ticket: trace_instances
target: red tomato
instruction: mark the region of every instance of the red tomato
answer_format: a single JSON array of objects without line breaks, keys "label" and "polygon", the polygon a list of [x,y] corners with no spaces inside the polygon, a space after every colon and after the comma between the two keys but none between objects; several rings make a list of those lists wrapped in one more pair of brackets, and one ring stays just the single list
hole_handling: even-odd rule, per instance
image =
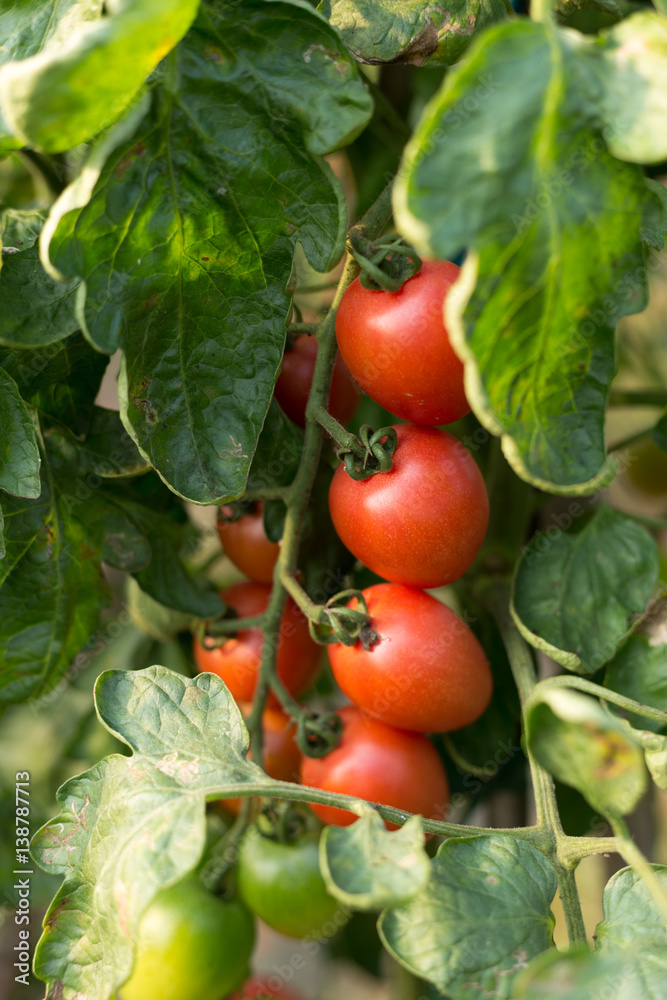
[{"label": "red tomato", "polygon": [[[449,787],[446,773],[434,746],[425,735],[393,728],[362,713],[355,707],[345,707],[339,713],[343,722],[343,733],[340,745],[325,757],[318,759],[303,757],[300,779],[304,785],[350,795],[413,812],[432,819],[443,819],[449,800]],[[312,808],[324,823],[344,826],[353,823],[357,817],[350,812],[337,808],[313,804]],[[422,697],[428,697],[428,692],[422,692]]]},{"label": "red tomato", "polygon": [[451,423],[466,415],[470,410],[463,386],[463,365],[452,349],[443,319],[444,300],[460,273],[460,268],[451,262],[442,260],[426,260],[417,274],[411,278],[395,293],[364,288],[357,277],[345,291],[336,315],[336,333],[340,352],[352,376],[367,394],[391,413],[417,424],[433,425]]},{"label": "red tomato", "polygon": [[[217,674],[223,680],[236,701],[251,701],[255,691],[263,641],[263,633],[258,627],[240,631],[221,646],[208,649],[194,637],[194,657],[199,670]],[[307,621],[292,600],[289,598],[282,620],[277,655],[277,674],[293,696],[297,696],[308,687],[314,678],[321,659],[321,649],[310,637]],[[221,592],[221,596],[226,603],[237,611],[239,617],[255,616],[266,610],[271,592],[269,585],[243,581]],[[271,694],[272,704],[277,704],[275,697]]]},{"label": "red tomato", "polygon": [[[317,352],[317,341],[313,335],[301,334],[295,337],[293,348],[285,351],[280,374],[275,387],[275,398],[289,418],[300,427],[305,427],[306,418],[305,413],[312,382]],[[348,423],[356,411],[360,396],[359,390],[351,379],[347,368],[341,356],[337,355],[334,367],[329,400],[329,411],[342,424]]]},{"label": "red tomato", "polygon": [[[359,641],[353,646],[334,644],[327,647],[333,674],[342,691],[361,709],[389,725],[417,732],[442,732],[458,729],[476,720],[488,705],[492,691],[492,677],[487,659],[480,644],[465,622],[446,606],[424,592],[398,584],[378,584],[363,591],[372,625],[380,637],[367,652]],[[347,607],[357,607],[359,601],[354,597]]]},{"label": "red tomato", "polygon": [[286,988],[282,983],[282,977],[274,975],[261,978],[254,978],[246,982],[243,987],[228,1000],[303,1000],[300,996]]},{"label": "red tomato", "polygon": [[[299,782],[301,754],[296,738],[296,730],[289,717],[280,707],[269,707],[264,710],[262,717],[263,741],[263,769],[268,776],[281,781]],[[242,800],[238,798],[220,800],[222,806],[236,813]],[[252,707],[250,703],[241,703],[239,706],[247,722]],[[252,749],[247,756],[252,760]]]},{"label": "red tomato", "polygon": [[398,441],[391,472],[376,474],[361,482],[348,477],[342,462],[331,481],[329,507],[336,531],[347,548],[371,570],[391,581],[421,588],[433,588],[453,582],[462,576],[471,565],[483,541],[488,522],[489,504],[484,480],[472,456],[460,442],[446,431],[405,424],[396,426]]},{"label": "red tomato", "polygon": [[[279,555],[279,544],[269,540],[265,532],[263,521],[264,504],[260,501],[252,511],[233,521],[228,521],[219,516],[217,523],[217,529],[224,552],[233,564],[252,581],[268,584],[272,583],[274,567]],[[223,515],[231,516],[234,508],[222,506],[220,510]]]}]

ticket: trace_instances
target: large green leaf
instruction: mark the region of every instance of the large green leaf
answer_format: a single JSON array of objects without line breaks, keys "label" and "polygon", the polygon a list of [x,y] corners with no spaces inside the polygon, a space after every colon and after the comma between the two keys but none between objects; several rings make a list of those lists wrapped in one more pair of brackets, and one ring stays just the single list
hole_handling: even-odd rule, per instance
[{"label": "large green leaf", "polygon": [[40,53],[23,60],[6,63],[0,70],[0,109],[13,135],[27,145],[53,152],[65,151],[89,139],[117,120],[126,110],[154,68],[184,35],[196,15],[200,0],[113,0],[98,18],[87,23],[70,23],[49,40]]},{"label": "large green leaf", "polygon": [[2,269],[0,273],[0,344],[19,347],[34,347],[60,340],[79,329],[74,310],[78,280],[61,283],[46,273],[40,261],[37,243],[44,219],[44,213],[36,211],[22,212],[8,210],[3,213],[0,228],[0,241],[2,245]]},{"label": "large green leaf", "polygon": [[384,944],[399,962],[416,975],[427,980],[457,1000],[486,1000],[490,995],[498,1000],[509,997],[515,973],[531,958],[551,946],[554,921],[549,908],[557,888],[556,873],[542,853],[523,841],[497,835],[466,840],[452,839],[443,844],[432,863],[431,881],[421,892],[405,905],[385,912],[380,919],[379,928]]},{"label": "large green leaf", "polygon": [[639,168],[619,161],[607,151],[602,134],[606,122],[596,111],[598,83],[581,51],[587,47],[580,35],[531,22],[517,21],[485,31],[465,64],[448,75],[443,88],[429,104],[406,150],[393,195],[398,228],[426,254],[448,258],[470,247],[457,293],[447,298],[447,320],[454,346],[466,363],[466,390],[475,413],[489,431],[502,436],[505,455],[520,476],[553,492],[581,493],[606,480],[612,471],[606,462],[603,419],[609,385],[615,370],[614,329],[620,316],[642,309],[646,301],[646,275],[640,228],[656,205]]},{"label": "large green leaf", "polygon": [[512,615],[524,637],[534,646],[544,651],[568,669],[581,674],[593,673],[611,659],[628,633],[633,616],[643,613],[657,583],[659,568],[656,547],[651,535],[633,519],[604,505],[575,533],[568,533],[554,526],[536,535],[524,551],[517,567],[513,590]]},{"label": "large green leaf", "polygon": [[45,918],[45,929],[35,953],[35,971],[48,983],[49,997],[109,999],[130,973],[139,918],[160,889],[175,883],[197,864],[205,843],[205,800],[230,794],[238,783],[255,785],[258,792],[270,790],[271,782],[256,765],[246,760],[248,737],[240,711],[219,678],[208,673],[191,680],[157,665],[137,672],[106,671],[96,684],[96,708],[105,727],[133,750],[132,757],[113,755],[64,785],[57,794],[62,812],[34,836],[32,849],[36,861],[47,870],[65,878]]},{"label": "large green leaf", "polygon": [[667,156],[667,132],[663,126],[667,113],[667,20],[654,11],[646,10],[634,14],[597,37],[592,45],[584,48],[588,63],[599,82],[603,118],[606,124],[605,139],[611,152],[621,159],[639,163],[662,162]]},{"label": "large green leaf", "polygon": [[[97,18],[102,10],[103,0],[18,0],[0,0],[0,65],[13,60],[23,60],[40,52],[49,40],[63,38],[80,23]],[[0,113],[0,152],[19,147],[23,142],[11,137],[8,126]]]},{"label": "large green leaf", "polygon": [[[667,644],[661,643],[653,645],[647,635],[639,634],[630,637],[607,667],[604,684],[612,690],[654,708],[667,712]],[[663,727],[661,722],[630,713],[628,717],[634,727],[659,733]]]},{"label": "large green leaf", "polygon": [[284,345],[295,242],[299,241],[315,269],[325,272],[341,254],[347,216],[340,191],[321,155],[353,138],[370,117],[371,101],[354,64],[331,28],[304,2],[205,4],[193,30],[165,64],[163,85],[155,88],[150,108],[131,138],[110,154],[92,194],[87,186],[91,171],[55,205],[42,244],[61,274],[86,278],[87,295],[82,317],[89,337],[105,352],[121,344],[125,353],[120,385],[124,419],[140,448],[176,493],[203,504],[240,496],[267,412]]},{"label": "large green leaf", "polygon": [[637,737],[629,726],[609,713],[595,699],[561,688],[542,691],[539,699],[530,706],[526,721],[526,739],[537,760],[560,781],[577,789],[595,809],[604,815],[620,816],[632,811],[646,790],[647,778],[643,754]]},{"label": "large green leaf", "polygon": [[40,460],[33,418],[20,395],[17,385],[5,369],[0,367],[0,488],[16,497],[37,498],[40,494]]},{"label": "large green leaf", "polygon": [[428,857],[424,850],[424,835],[420,817],[413,817],[394,833],[387,830],[384,821],[369,806],[358,821],[347,827],[326,826],[320,840],[320,865],[329,892],[348,906],[362,910],[377,910],[402,904],[422,890],[430,879],[431,869]]},{"label": "large green leaf", "polygon": [[[622,949],[633,950],[638,938],[647,938],[667,950],[667,929],[663,918],[654,901],[645,881],[630,868],[624,868],[613,875],[605,887],[603,895],[604,918],[596,927],[596,949],[602,952],[612,952]],[[667,866],[653,865],[653,870],[667,894]]]},{"label": "large green leaf", "polygon": [[318,8],[340,33],[346,45],[358,61],[373,64],[400,62],[422,66],[426,65],[451,64],[459,60],[476,32],[481,31],[493,22],[507,19],[507,10],[502,0],[457,0],[446,8],[434,6],[429,0],[331,0],[322,0]]}]

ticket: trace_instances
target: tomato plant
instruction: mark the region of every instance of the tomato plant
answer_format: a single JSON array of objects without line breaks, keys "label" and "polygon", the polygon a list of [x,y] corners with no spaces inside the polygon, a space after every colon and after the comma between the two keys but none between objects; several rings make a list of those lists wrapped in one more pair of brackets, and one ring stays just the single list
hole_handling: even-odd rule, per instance
[{"label": "tomato plant", "polygon": [[[300,427],[305,427],[307,403],[312,383],[317,353],[317,342],[315,338],[306,334],[299,334],[294,339],[292,346],[287,349],[283,357],[280,374],[275,387],[275,398],[289,418]],[[347,424],[355,414],[359,401],[359,392],[351,378],[343,358],[338,355],[334,364],[328,406],[332,415],[343,424]]]},{"label": "tomato plant", "polygon": [[[151,996],[217,1000],[238,990],[251,965],[275,992],[351,994],[354,964],[383,977],[383,995],[528,1000],[558,995],[663,999],[667,923],[667,867],[656,849],[667,837],[660,796],[667,787],[667,615],[664,598],[667,371],[664,330],[667,216],[667,0],[493,0],[441,9],[426,1],[264,0],[25,1],[0,7],[0,648],[1,892],[9,907],[0,966],[14,993],[87,1000]],[[319,840],[258,842],[272,857],[273,890],[255,894],[253,907],[283,930],[323,929],[303,940],[252,938],[252,919],[234,887],[249,889],[250,831],[298,804],[310,821],[328,821]],[[142,944],[165,899],[180,901],[176,916]],[[327,907],[354,914],[330,950],[324,947],[339,918],[320,920]],[[601,894],[576,872],[584,858],[609,877]],[[331,671],[316,677],[327,646]]]},{"label": "tomato plant", "polygon": [[[301,776],[304,785],[346,794],[416,812],[428,818],[440,818],[445,814],[449,800],[448,780],[435,748],[423,734],[399,730],[366,716],[353,706],[339,711],[343,726],[342,738],[339,746],[325,757],[318,759],[304,757]],[[329,806],[316,804],[312,807],[324,823],[342,825],[352,824],[355,818],[351,813]]]},{"label": "tomato plant", "polygon": [[279,553],[279,544],[269,539],[264,528],[264,506],[260,501],[253,510],[233,519],[234,509],[230,506],[222,506],[217,522],[217,529],[224,552],[234,565],[252,581],[269,585],[273,579],[273,572]]},{"label": "tomato plant", "polygon": [[220,900],[207,891],[196,877],[189,877],[159,894],[143,914],[137,936],[137,956],[132,975],[122,988],[123,1000],[136,1000],[150,996],[159,996],[165,1000],[215,1000],[236,987],[248,975],[248,964],[254,942],[254,923],[249,911],[241,902]]},{"label": "tomato plant", "polygon": [[[211,640],[194,638],[194,656],[198,670],[215,673],[224,681],[232,695],[238,702],[251,701],[255,690],[264,639],[261,628],[239,629],[235,636],[216,646],[207,646]],[[307,621],[293,602],[288,601],[282,619],[277,654],[277,673],[292,694],[297,695],[303,692],[313,680],[321,659],[321,651],[309,636]],[[243,582],[221,591],[221,598],[242,618],[258,615],[266,610],[270,599],[270,586],[259,583]]]},{"label": "tomato plant", "polygon": [[469,569],[483,541],[488,522],[489,502],[484,480],[473,458],[460,442],[446,431],[404,424],[395,428],[398,439],[391,472],[360,481],[352,480],[341,463],[331,484],[329,503],[334,526],[347,547],[374,572],[390,581],[420,588],[437,587],[455,581]]},{"label": "tomato plant", "polygon": [[[492,679],[487,659],[481,646],[464,621],[447,607],[424,592],[398,584],[379,584],[361,592],[376,635],[366,649],[361,639],[351,646],[338,643],[328,647],[329,658],[335,679],[345,694],[365,712],[394,727],[421,732],[443,732],[464,727],[475,721],[487,707],[491,697]],[[359,606],[354,597],[349,606]]]},{"label": "tomato plant", "polygon": [[457,421],[470,411],[463,387],[463,365],[451,346],[443,318],[443,307],[449,291],[459,277],[460,268],[448,261],[426,260],[416,275],[408,279],[397,292],[392,293],[379,289],[365,288],[358,277],[346,289],[336,315],[336,337],[341,354],[354,378],[365,392],[394,415],[416,424],[437,425]]},{"label": "tomato plant", "polygon": [[347,912],[342,910],[339,901],[328,893],[320,871],[318,846],[319,831],[309,832],[288,843],[264,836],[251,826],[240,848],[237,873],[239,892],[249,908],[269,926],[282,933],[296,938],[327,936],[326,926],[333,922],[334,931],[346,922]]}]

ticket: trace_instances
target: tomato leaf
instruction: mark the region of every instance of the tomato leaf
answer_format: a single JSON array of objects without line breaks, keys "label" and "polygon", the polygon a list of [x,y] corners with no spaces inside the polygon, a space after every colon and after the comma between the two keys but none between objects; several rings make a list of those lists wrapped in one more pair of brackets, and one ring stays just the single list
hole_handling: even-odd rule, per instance
[{"label": "tomato leaf", "polygon": [[605,138],[610,152],[620,159],[638,163],[659,163],[667,157],[667,138],[663,125],[667,112],[667,20],[655,11],[646,10],[635,13],[601,34],[593,43],[582,48],[588,64],[600,86],[601,110],[606,127]]},{"label": "tomato leaf", "polygon": [[21,347],[35,347],[61,339],[75,332],[79,328],[75,313],[75,304],[78,281],[58,282],[45,272],[40,262],[37,242],[44,219],[44,213],[4,211],[0,228],[0,239],[2,243],[2,269],[0,273],[0,344]]},{"label": "tomato leaf", "polygon": [[[93,20],[68,19],[44,46],[39,55],[7,63],[0,69],[0,110],[13,135],[24,144],[52,152],[64,151],[90,139],[117,120],[126,110],[142,87],[146,78],[185,33],[196,15],[200,0],[118,0],[107,10],[96,3],[98,17]],[[91,12],[89,3],[83,5],[86,13]]]},{"label": "tomato leaf", "polygon": [[[284,345],[295,243],[300,241],[313,268],[326,272],[342,253],[347,211],[339,188],[321,155],[352,139],[370,117],[371,101],[353,63],[330,27],[304,3],[203,4],[195,27],[165,64],[162,84],[153,88],[150,107],[130,138],[105,157],[118,138],[108,139],[78,180],[55,205],[42,242],[56,268],[66,277],[84,277],[87,290],[83,316],[88,335],[101,350],[125,349],[120,388],[125,423],[142,451],[175,492],[198,503],[224,502],[242,494],[272,395]],[[94,192],[87,182],[100,169]]]},{"label": "tomato leaf", "polygon": [[[603,894],[604,919],[596,927],[596,950],[606,953],[623,949],[630,953],[635,947],[638,938],[649,938],[663,949],[667,949],[667,927],[644,880],[630,868],[624,868],[614,874],[605,887]],[[667,893],[667,866],[651,865],[663,888]],[[634,994],[630,991],[625,995],[642,995],[641,990]]]},{"label": "tomato leaf", "polygon": [[0,424],[2,431],[0,442],[0,488],[16,497],[35,498],[40,496],[40,460],[33,417],[21,397],[16,383],[4,369],[0,367]]},{"label": "tomato leaf", "polygon": [[175,883],[196,865],[204,849],[206,799],[232,793],[239,782],[270,793],[271,782],[255,764],[246,760],[249,741],[241,713],[222,682],[213,674],[202,674],[192,680],[157,666],[134,672],[115,670],[103,673],[96,683],[96,709],[104,727],[134,751],[130,757],[113,755],[63,785],[57,795],[62,812],[33,837],[33,857],[46,870],[65,878],[47,913],[44,932],[35,952],[35,972],[47,982],[52,995],[83,995],[108,1000],[130,973],[140,917],[160,889]]},{"label": "tomato leaf", "polygon": [[[607,151],[602,134],[606,124],[598,100],[598,84],[583,53],[589,51],[581,36],[523,20],[485,31],[464,64],[447,75],[442,91],[432,100],[405,151],[393,197],[398,229],[425,254],[446,258],[470,248],[457,291],[447,299],[447,321],[453,344],[466,364],[466,391],[474,412],[488,430],[502,437],[503,451],[519,476],[551,492],[583,493],[608,480],[614,469],[605,459],[604,414],[608,388],[615,371],[614,330],[619,317],[643,309],[648,295],[640,229],[657,204],[638,167],[620,162]],[[616,225],[617,212],[623,212],[624,226]]]},{"label": "tomato leaf", "polygon": [[540,699],[531,705],[526,719],[526,738],[537,760],[560,781],[577,789],[595,809],[605,816],[621,816],[632,811],[646,790],[647,778],[643,755],[636,735],[628,725],[608,712],[595,699],[564,689],[552,689],[541,692]]},{"label": "tomato leaf", "polygon": [[424,850],[424,834],[419,817],[412,817],[404,826],[393,832],[388,831],[381,817],[369,807],[364,810],[360,819],[348,827],[329,826],[324,828],[320,841],[320,867],[329,892],[343,903],[358,910],[377,910],[402,904],[424,889],[430,877],[431,870],[428,856]]},{"label": "tomato leaf", "polygon": [[509,998],[515,973],[531,958],[551,946],[554,921],[549,908],[556,891],[556,874],[544,855],[524,841],[501,836],[491,836],[469,839],[451,839],[444,843],[431,863],[431,880],[408,904],[383,912],[378,926],[383,942],[393,956],[412,973],[427,980],[458,1000],[485,1000],[489,997]]},{"label": "tomato leaf", "polygon": [[[104,0],[62,0],[56,5],[50,0],[33,0],[29,3],[16,3],[11,0],[4,0],[0,5],[0,65],[13,60],[23,60],[40,52],[50,39],[58,36],[63,37],[78,24],[99,16]],[[24,143],[12,137],[9,127],[0,112],[0,153],[19,147]]]},{"label": "tomato leaf", "polygon": [[[647,635],[639,634],[631,636],[607,666],[604,682],[604,686],[618,693],[654,708],[667,712],[667,644],[661,643],[654,645]],[[663,727],[661,722],[628,712],[629,720],[633,727],[659,733]]]},{"label": "tomato leaf", "polygon": [[593,953],[584,945],[564,953],[552,949],[535,959],[518,978],[513,996],[517,1000],[553,1000],[564,995],[570,1000],[591,1000],[598,997],[607,1000],[628,1000],[629,996],[648,1000],[662,1000],[667,969],[667,949],[661,948],[650,939],[636,938],[632,951]]},{"label": "tomato leaf", "polygon": [[[610,660],[628,634],[633,616],[643,613],[658,581],[658,557],[654,541],[648,532],[631,518],[607,506],[603,506],[575,533],[565,532],[554,525],[534,537],[524,551],[516,570],[511,611],[518,628],[530,644],[546,653],[569,670],[590,675]],[[571,505],[568,524],[584,512],[580,505]]]},{"label": "tomato leaf", "polygon": [[458,0],[444,8],[435,7],[429,0],[409,0],[398,5],[392,0],[322,0],[318,8],[340,33],[346,45],[359,62],[374,64],[401,62],[420,66],[449,65],[459,60],[476,32],[483,31],[490,23],[507,19],[507,10],[502,0]]}]

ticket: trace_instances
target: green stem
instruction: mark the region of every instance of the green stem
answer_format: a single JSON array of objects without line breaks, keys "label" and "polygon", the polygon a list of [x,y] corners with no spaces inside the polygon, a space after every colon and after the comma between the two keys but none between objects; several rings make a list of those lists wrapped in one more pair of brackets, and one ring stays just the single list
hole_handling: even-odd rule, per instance
[{"label": "green stem", "polygon": [[293,576],[287,573],[280,573],[280,581],[300,609],[308,618],[316,624],[319,623],[324,609],[322,605],[317,604],[311,600],[307,593]]},{"label": "green stem", "polygon": [[313,416],[322,427],[336,442],[341,448],[351,451],[362,459],[365,455],[365,450],[363,446],[356,436],[350,432],[337,420],[328,411],[325,406],[321,406],[313,410]]},{"label": "green stem", "polygon": [[632,839],[625,823],[621,818],[610,817],[610,823],[616,837],[616,849],[632,869],[640,876],[647,886],[655,904],[659,910],[667,927],[667,893],[663,887],[653,867],[644,856]]},{"label": "green stem", "polygon": [[281,500],[287,504],[290,496],[291,487],[273,487],[271,488],[264,488],[259,490],[249,491],[243,494],[243,501],[253,502],[263,500]]},{"label": "green stem", "polygon": [[319,326],[319,322],[294,322],[289,325],[288,332],[291,333],[303,333],[314,334],[317,330]]},{"label": "green stem", "polygon": [[541,23],[547,23],[553,20],[554,14],[553,8],[554,4],[553,0],[531,0],[530,5],[530,18],[534,21]]},{"label": "green stem", "polygon": [[632,434],[614,444],[608,446],[608,452],[620,451],[640,441],[650,433],[653,428],[654,427],[650,426],[638,432]]},{"label": "green stem", "polygon": [[[543,851],[555,867],[571,946],[587,941],[580,902],[572,868],[560,858],[559,850],[566,837],[561,823],[552,776],[537,762],[530,748],[525,746],[530,770],[536,806],[536,829],[542,833],[542,842],[539,849]],[[537,680],[531,653],[525,641],[514,624],[510,614],[510,587],[508,581],[497,581],[488,587],[484,596],[495,618],[501,633],[522,705],[523,729],[525,733],[525,706],[530,700],[537,685]]]},{"label": "green stem", "polygon": [[540,691],[547,688],[562,687],[573,688],[590,694],[610,703],[616,704],[626,710],[661,723],[667,724],[667,712],[647,706],[623,695],[580,677],[569,675],[559,675],[559,676],[542,680],[539,685]]},{"label": "green stem", "polygon": [[222,619],[209,623],[206,631],[209,636],[223,636],[235,633],[239,631],[251,628],[263,628],[266,620],[266,616],[263,612],[262,614],[243,618],[236,618]]},{"label": "green stem", "polygon": [[612,390],[609,395],[608,405],[619,407],[631,407],[642,406],[663,407],[667,406],[667,390],[648,390]]},{"label": "green stem", "polygon": [[564,865],[569,868],[574,868],[583,858],[599,854],[611,854],[617,852],[616,839],[612,837],[573,837],[567,836],[560,841],[559,855]]}]

